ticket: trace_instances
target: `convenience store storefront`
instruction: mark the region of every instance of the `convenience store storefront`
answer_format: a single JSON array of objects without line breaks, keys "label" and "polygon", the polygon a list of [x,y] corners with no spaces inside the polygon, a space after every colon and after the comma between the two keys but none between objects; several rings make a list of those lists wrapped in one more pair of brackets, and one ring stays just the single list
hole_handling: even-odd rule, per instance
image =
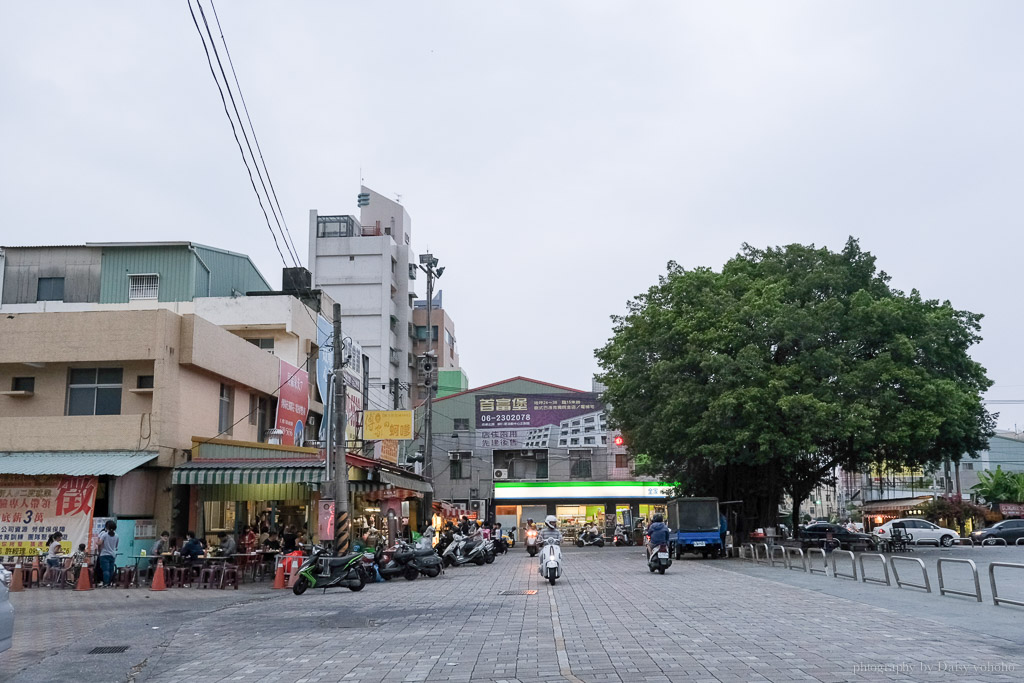
[{"label": "convenience store storefront", "polygon": [[496,520],[506,528],[510,526],[521,529],[529,517],[540,525],[548,514],[558,517],[560,525],[570,536],[584,525],[597,524],[609,536],[618,523],[633,528],[639,520],[648,521],[655,514],[665,514],[667,495],[672,485],[659,482],[613,481],[579,481],[561,482],[495,482],[494,503]]}]

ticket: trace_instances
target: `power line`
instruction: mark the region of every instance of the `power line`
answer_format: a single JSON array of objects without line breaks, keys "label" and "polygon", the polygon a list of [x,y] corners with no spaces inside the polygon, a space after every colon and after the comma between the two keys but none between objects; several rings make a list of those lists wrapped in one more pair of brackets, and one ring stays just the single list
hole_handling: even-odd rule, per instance
[{"label": "power line", "polygon": [[270,221],[258,190],[238,135],[234,120],[230,115],[223,89],[214,69],[210,53],[190,2],[189,10],[203,46],[211,74],[219,91],[225,114],[228,118],[231,129],[248,174],[253,191],[256,195],[265,219],[268,229],[271,233],[276,249],[284,265],[288,265]]},{"label": "power line", "polygon": [[[298,256],[298,252],[293,241],[283,212],[280,206],[274,185],[270,176],[254,126],[252,122],[229,50],[214,2],[211,0],[211,5],[229,64],[250,130],[267,180],[277,213],[280,217],[279,228],[283,221],[286,241],[292,247],[290,249],[297,266],[301,265],[301,260]],[[200,4],[200,11],[203,11]]]}]

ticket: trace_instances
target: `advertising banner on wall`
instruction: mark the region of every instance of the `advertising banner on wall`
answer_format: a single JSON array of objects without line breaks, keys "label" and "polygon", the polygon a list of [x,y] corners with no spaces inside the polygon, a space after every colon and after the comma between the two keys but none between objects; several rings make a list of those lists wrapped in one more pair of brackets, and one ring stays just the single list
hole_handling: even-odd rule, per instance
[{"label": "advertising banner on wall", "polygon": [[51,533],[59,531],[63,534],[62,551],[67,554],[80,543],[89,544],[98,479],[94,476],[48,475],[44,476],[0,475],[0,555],[35,555],[47,549],[46,542]]},{"label": "advertising banner on wall", "polygon": [[[534,394],[481,394],[476,396],[475,415],[478,445],[483,448],[525,449],[530,448],[602,446],[600,437],[606,435],[600,415],[604,411],[604,405],[597,394],[582,392],[544,395]],[[562,427],[568,432],[578,428],[578,434],[566,434],[562,444]],[[576,418],[580,418],[580,425],[571,425]],[[589,420],[584,426],[583,420]]]},{"label": "advertising banner on wall", "polygon": [[284,361],[280,361],[280,381],[281,385],[277,403],[277,413],[275,423],[276,428],[283,431],[282,444],[287,445],[302,445],[305,438],[304,430],[306,417],[308,412],[308,373]]}]

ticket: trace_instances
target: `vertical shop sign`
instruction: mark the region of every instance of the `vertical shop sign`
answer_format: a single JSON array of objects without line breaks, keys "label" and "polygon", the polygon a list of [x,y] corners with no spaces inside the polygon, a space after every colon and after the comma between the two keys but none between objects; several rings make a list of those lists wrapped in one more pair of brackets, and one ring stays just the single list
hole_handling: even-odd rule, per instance
[{"label": "vertical shop sign", "polygon": [[305,438],[304,431],[306,418],[308,410],[308,373],[284,361],[280,361],[280,379],[281,385],[277,404],[276,427],[284,432],[282,439],[282,444],[301,446]]}]

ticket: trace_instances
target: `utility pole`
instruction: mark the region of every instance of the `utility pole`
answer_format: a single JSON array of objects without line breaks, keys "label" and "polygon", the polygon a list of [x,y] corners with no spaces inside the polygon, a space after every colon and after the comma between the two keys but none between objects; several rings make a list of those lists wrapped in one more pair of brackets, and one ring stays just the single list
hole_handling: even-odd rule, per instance
[{"label": "utility pole", "polygon": [[350,546],[349,488],[348,484],[346,424],[346,400],[347,388],[343,375],[344,360],[341,327],[341,305],[335,302],[333,309],[333,364],[335,385],[334,404],[334,477],[335,515],[334,544],[335,554],[339,556],[347,553]]},{"label": "utility pole", "polygon": [[[424,415],[425,419],[424,432],[424,477],[431,486],[431,491],[424,494],[423,505],[423,511],[424,523],[433,518],[432,443],[433,438],[432,429],[432,402],[434,390],[433,383],[433,370],[436,366],[433,356],[432,343],[433,332],[432,321],[432,303],[434,279],[441,277],[445,267],[435,269],[438,262],[431,253],[420,255],[420,263],[419,268],[427,274],[427,349],[424,362],[426,397]],[[439,331],[439,340],[442,338]]]}]

